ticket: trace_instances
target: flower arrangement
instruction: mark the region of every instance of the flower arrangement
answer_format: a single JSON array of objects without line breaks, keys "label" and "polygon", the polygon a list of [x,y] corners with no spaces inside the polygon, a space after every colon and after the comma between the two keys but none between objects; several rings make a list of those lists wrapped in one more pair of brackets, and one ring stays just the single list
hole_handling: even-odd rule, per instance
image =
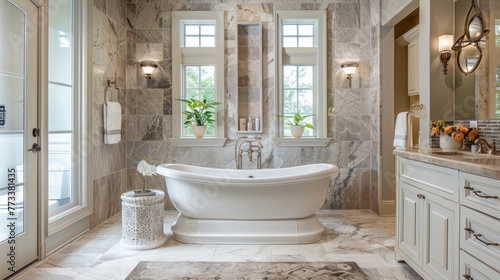
[{"label": "flower arrangement", "polygon": [[155,193],[149,189],[145,189],[145,184],[146,180],[145,176],[152,176],[156,175],[156,166],[148,164],[146,159],[144,156],[143,160],[140,161],[137,166],[137,170],[141,175],[143,179],[143,186],[142,190],[136,190],[134,191],[135,195],[140,196],[154,195]]},{"label": "flower arrangement", "polygon": [[449,136],[456,141],[459,142],[465,139],[469,141],[474,141],[477,137],[477,132],[476,128],[468,128],[461,124],[448,125],[442,120],[438,120],[436,121],[431,121],[431,136],[445,135]]}]

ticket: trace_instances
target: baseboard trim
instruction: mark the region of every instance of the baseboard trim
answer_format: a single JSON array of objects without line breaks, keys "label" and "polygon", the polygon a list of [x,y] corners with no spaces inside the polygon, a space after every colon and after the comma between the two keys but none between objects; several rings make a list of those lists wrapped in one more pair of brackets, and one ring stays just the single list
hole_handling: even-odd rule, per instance
[{"label": "baseboard trim", "polygon": [[381,200],[380,211],[380,216],[395,216],[396,212],[396,200],[383,200],[382,202]]}]

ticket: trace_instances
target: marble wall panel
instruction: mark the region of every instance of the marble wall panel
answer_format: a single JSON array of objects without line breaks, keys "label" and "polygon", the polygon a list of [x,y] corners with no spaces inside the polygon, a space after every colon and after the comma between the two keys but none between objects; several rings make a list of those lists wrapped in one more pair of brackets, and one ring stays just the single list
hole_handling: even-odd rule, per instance
[{"label": "marble wall panel", "polygon": [[[129,41],[135,41],[134,33],[128,32],[126,24],[127,12],[126,2],[115,0],[107,1],[94,1],[92,28],[93,36],[93,86],[92,123],[93,137],[92,141],[93,151],[92,156],[93,182],[93,212],[90,218],[90,226],[95,227],[121,210],[120,196],[126,188],[126,164],[128,131],[127,127],[130,121],[127,115],[133,109],[127,104],[134,100],[131,94],[127,94],[126,87],[128,86],[127,75],[128,64],[129,48],[132,52]],[[109,100],[118,101],[122,106],[122,118],[124,125],[122,129],[122,142],[111,145],[104,144],[103,133],[103,105],[105,101],[105,94],[109,96]],[[107,79],[115,81],[119,91],[107,87]],[[135,59],[135,50],[133,55]]]},{"label": "marble wall panel", "polygon": [[[234,148],[237,128],[238,111],[243,112],[238,106],[254,99],[253,95],[238,99],[238,85],[251,85],[247,74],[253,71],[262,72],[262,112],[261,125],[263,129],[263,167],[268,168],[279,168],[319,162],[333,163],[340,167],[340,175],[332,180],[324,208],[328,209],[377,208],[378,201],[372,198],[377,195],[377,172],[373,170],[377,157],[373,155],[378,144],[377,127],[379,123],[377,116],[380,99],[373,96],[378,94],[378,80],[372,78],[373,66],[378,67],[378,51],[370,48],[380,40],[372,37],[373,29],[378,29],[378,23],[371,14],[371,8],[379,10],[377,1],[360,0],[348,0],[298,1],[288,2],[273,0],[265,1],[233,0],[221,2],[213,0],[165,1],[129,1],[126,6],[127,28],[126,77],[127,128],[136,130],[127,134],[126,157],[128,188],[137,183],[138,175],[135,169],[138,162],[146,155],[154,164],[169,163],[180,163],[223,168],[235,168]],[[171,83],[171,11],[196,10],[200,11],[225,10],[225,56],[226,118],[225,122],[228,140],[224,148],[205,148],[173,147],[167,139],[171,136],[172,106],[178,105],[172,100]],[[328,147],[275,147],[272,139],[275,133],[275,88],[274,11],[279,10],[302,10],[327,10],[328,80],[327,100],[329,109],[327,134],[334,139]],[[236,27],[238,22],[262,22],[262,70],[249,63],[241,66],[236,57]],[[137,65],[145,58],[157,61],[159,66],[148,89],[141,69]],[[340,68],[340,62],[359,61],[360,67],[353,77],[353,86],[350,90],[346,77]],[[252,48],[239,49],[240,55],[245,55],[251,62],[256,53]],[[165,189],[161,176],[157,176],[150,186]],[[149,98],[143,93],[157,90],[162,94]],[[245,163],[245,168],[255,168],[255,162]],[[172,206],[166,203],[165,207],[170,210]]]}]

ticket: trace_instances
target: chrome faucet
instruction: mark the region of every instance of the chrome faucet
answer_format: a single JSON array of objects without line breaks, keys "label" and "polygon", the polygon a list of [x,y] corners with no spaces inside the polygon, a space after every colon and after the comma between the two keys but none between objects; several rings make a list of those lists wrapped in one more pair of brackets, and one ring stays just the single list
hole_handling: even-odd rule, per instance
[{"label": "chrome faucet", "polygon": [[485,138],[484,137],[480,137],[474,141],[475,144],[479,144],[479,148],[477,153],[482,153],[483,144],[485,147],[486,145],[487,151],[487,153],[490,155],[495,155],[496,153],[496,147],[495,140],[492,140],[492,144],[489,144]]},{"label": "chrome faucet", "polygon": [[[251,137],[243,136],[239,138],[238,138],[236,143],[235,144],[235,149],[236,165],[237,169],[242,169],[242,159],[243,153],[247,153],[248,157],[248,161],[251,162],[253,161],[253,153],[256,152],[257,154],[257,169],[261,169],[261,158],[263,145],[259,142],[257,141],[261,139],[260,137]],[[247,149],[243,149],[241,148],[244,143],[248,143],[248,145]],[[238,145],[238,143],[240,139],[244,139],[245,140]]]}]

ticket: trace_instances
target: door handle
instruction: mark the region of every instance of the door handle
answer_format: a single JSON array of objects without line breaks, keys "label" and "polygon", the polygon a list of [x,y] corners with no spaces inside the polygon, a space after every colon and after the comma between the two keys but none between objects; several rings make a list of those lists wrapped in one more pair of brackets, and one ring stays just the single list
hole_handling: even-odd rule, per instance
[{"label": "door handle", "polygon": [[36,153],[40,151],[41,150],[41,146],[39,144],[35,143],[32,146],[32,148],[27,150],[28,151],[32,151],[30,152]]}]

